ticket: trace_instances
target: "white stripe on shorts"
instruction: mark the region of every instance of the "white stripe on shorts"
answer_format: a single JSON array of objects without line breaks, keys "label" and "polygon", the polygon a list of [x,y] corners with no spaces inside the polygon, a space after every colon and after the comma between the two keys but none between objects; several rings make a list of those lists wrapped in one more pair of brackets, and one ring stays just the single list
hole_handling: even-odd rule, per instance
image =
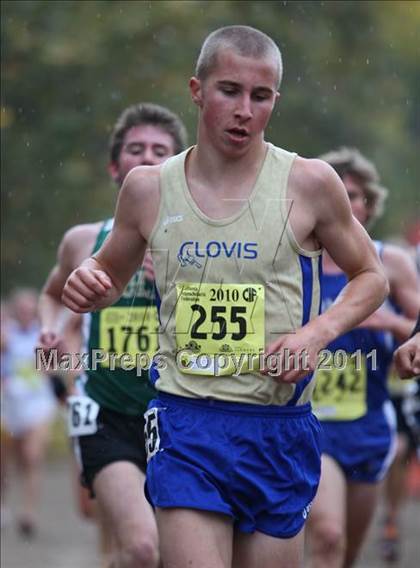
[{"label": "white stripe on shorts", "polygon": [[391,440],[388,452],[385,458],[381,469],[376,477],[376,481],[381,481],[385,476],[395,457],[396,452],[397,448],[397,435],[396,430],[397,426],[396,419],[396,414],[392,401],[388,400],[384,402],[383,407],[382,407],[385,419],[388,425],[390,432]]}]

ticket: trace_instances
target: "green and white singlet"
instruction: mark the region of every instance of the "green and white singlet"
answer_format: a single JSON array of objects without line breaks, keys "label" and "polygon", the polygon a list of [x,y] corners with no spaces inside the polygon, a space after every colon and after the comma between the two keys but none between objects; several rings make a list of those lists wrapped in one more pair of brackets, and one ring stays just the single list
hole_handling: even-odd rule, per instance
[{"label": "green and white singlet", "polygon": [[151,373],[152,381],[159,391],[192,398],[209,398],[234,402],[267,405],[300,405],[309,401],[313,387],[310,375],[297,384],[281,384],[259,372],[261,367],[259,358],[266,346],[286,333],[292,333],[318,314],[320,307],[320,251],[306,251],[299,246],[288,223],[291,201],[286,195],[289,173],[296,155],[268,144],[265,158],[251,195],[233,217],[217,220],[207,217],[195,203],[188,188],[185,173],[185,160],[189,150],[167,160],[161,170],[160,184],[161,198],[159,214],[149,242],[155,269],[160,325],[158,363]]},{"label": "green and white singlet", "polygon": [[[141,359],[139,354],[146,354],[150,361],[157,349],[157,338],[158,323],[155,299],[154,283],[144,279],[144,271],[141,267],[132,278],[118,301],[110,307],[85,315],[83,324],[85,340],[91,358],[90,369],[86,372],[87,378],[85,385],[85,392],[101,406],[120,413],[131,415],[137,415],[144,412],[150,399],[156,394],[148,381],[148,370],[143,370],[140,374],[137,369],[138,364],[147,367],[147,359]],[[112,229],[113,219],[105,221],[98,235],[92,254],[98,250]],[[96,369],[92,368],[93,352],[99,349],[108,354],[107,360],[96,365]],[[119,359],[124,354],[125,359]]]}]

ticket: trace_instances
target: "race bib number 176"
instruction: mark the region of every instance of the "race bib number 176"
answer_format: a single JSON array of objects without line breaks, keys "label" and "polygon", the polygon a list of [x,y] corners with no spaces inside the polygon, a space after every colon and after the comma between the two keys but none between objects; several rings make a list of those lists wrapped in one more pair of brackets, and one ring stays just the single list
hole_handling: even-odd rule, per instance
[{"label": "race bib number 176", "polygon": [[99,346],[104,352],[108,354],[108,359],[101,363],[105,367],[111,366],[109,356],[113,355],[117,363],[123,354],[128,354],[132,363],[133,369],[136,365],[136,356],[140,354],[147,354],[151,359],[156,352],[158,347],[158,338],[159,324],[157,310],[155,306],[142,307],[133,306],[127,307],[114,307],[112,306],[100,311],[99,340]]}]

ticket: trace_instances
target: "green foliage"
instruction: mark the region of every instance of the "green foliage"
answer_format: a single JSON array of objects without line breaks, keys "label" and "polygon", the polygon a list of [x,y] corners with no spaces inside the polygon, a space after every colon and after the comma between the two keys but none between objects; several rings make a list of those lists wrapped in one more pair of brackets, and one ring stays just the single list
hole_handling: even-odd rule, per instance
[{"label": "green foliage", "polygon": [[1,118],[2,134],[2,217],[3,221],[2,282],[5,291],[18,284],[41,285],[54,261],[56,248],[64,231],[74,224],[101,219],[112,214],[117,193],[107,175],[107,138],[116,118],[124,107],[138,101],[152,101],[167,105],[182,116],[194,141],[196,113],[191,104],[187,86],[203,38],[215,28],[234,23],[252,25],[270,34],[282,49],[285,67],[281,99],[268,129],[267,139],[310,158],[342,144],[355,146],[375,161],[390,192],[388,212],[377,227],[378,234],[400,234],[420,205],[415,191],[418,174],[418,112],[414,93],[419,84],[418,33],[420,22],[420,2],[376,1],[317,2],[169,1],[142,2],[128,1],[37,1],[2,2],[3,81]]}]

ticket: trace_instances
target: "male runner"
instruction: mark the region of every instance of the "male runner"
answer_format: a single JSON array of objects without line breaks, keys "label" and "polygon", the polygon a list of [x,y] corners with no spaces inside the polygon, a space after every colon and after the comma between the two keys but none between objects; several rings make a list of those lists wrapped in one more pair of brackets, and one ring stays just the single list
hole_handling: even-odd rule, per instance
[{"label": "male runner", "polygon": [[[148,386],[146,371],[139,377],[135,367],[127,372],[117,365],[113,371],[111,358],[86,372],[85,397],[71,397],[70,413],[73,421],[72,436],[77,434],[85,484],[95,493],[100,511],[115,537],[117,550],[114,567],[129,568],[156,566],[158,562],[157,534],[153,513],[144,496],[145,449],[143,436],[144,426],[143,414],[154,391]],[[85,316],[86,352],[99,348],[113,356],[128,352],[134,363],[136,354],[143,352],[152,356],[157,345],[155,328],[157,324],[153,283],[145,278],[144,267],[138,269],[125,288],[121,298],[108,309]],[[186,138],[185,128],[177,116],[164,107],[151,104],[139,104],[127,108],[117,121],[110,139],[110,174],[120,187],[129,170],[137,166],[153,166],[159,164],[185,148]],[[113,219],[103,222],[72,227],[65,235],[59,249],[58,260],[45,285],[40,306],[42,325],[41,343],[46,350],[59,346],[61,338],[57,330],[64,307],[60,301],[64,284],[71,271],[98,249],[111,231]]]},{"label": "male runner", "polygon": [[[199,112],[197,145],[159,167],[138,168],[127,177],[119,198],[113,231],[101,250],[71,274],[63,291],[63,302],[80,314],[109,305],[120,295],[149,243],[152,250],[160,308],[159,362],[153,376],[160,397],[150,403],[146,421],[148,458],[147,494],[156,511],[164,566],[173,568],[270,567],[300,567],[303,554],[303,526],[318,485],[320,464],[318,442],[319,427],[310,410],[311,379],[318,353],[327,343],[362,320],[382,303],[388,287],[375,251],[363,228],[353,218],[344,187],[332,168],[320,161],[303,159],[264,141],[264,131],[277,99],[282,70],[281,55],[275,43],[263,33],[247,26],[231,26],[214,31],[204,42],[189,89]],[[319,258],[324,245],[350,278],[340,302],[319,318]],[[288,351],[293,355],[306,351],[306,363],[281,371],[281,356]],[[275,377],[252,356],[273,354]]]},{"label": "male runner", "polygon": [[[312,508],[309,525],[312,548],[312,566],[338,568],[352,566],[365,537],[376,506],[379,488],[379,481],[383,479],[394,457],[396,447],[395,426],[395,414],[387,389],[387,381],[395,345],[394,336],[402,340],[408,337],[419,308],[419,293],[415,268],[409,256],[400,248],[375,242],[390,285],[390,294],[386,303],[359,327],[338,338],[328,345],[328,353],[320,362],[313,399],[314,411],[323,426],[322,449],[322,472],[320,486]],[[379,185],[379,176],[374,165],[354,149],[342,148],[320,157],[335,169],[342,179],[348,195],[354,216],[362,225],[367,226],[381,214],[387,191]],[[322,310],[326,310],[340,295],[347,283],[347,276],[327,252],[323,257]],[[398,307],[402,314],[398,315],[391,306]]]}]

